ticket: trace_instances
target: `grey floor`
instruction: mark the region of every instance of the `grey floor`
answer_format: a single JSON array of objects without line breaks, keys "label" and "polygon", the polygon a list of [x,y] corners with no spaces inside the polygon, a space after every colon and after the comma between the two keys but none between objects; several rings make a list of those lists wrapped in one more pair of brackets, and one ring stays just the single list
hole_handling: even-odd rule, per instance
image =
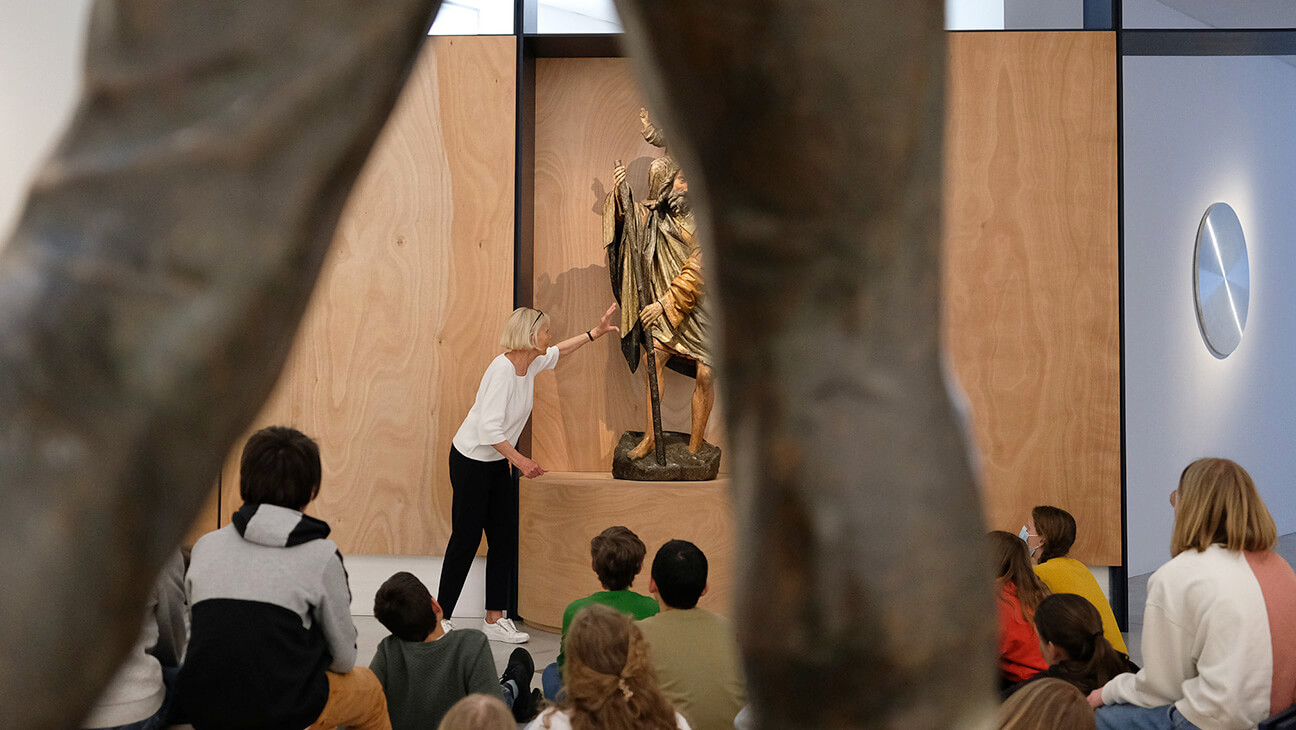
[{"label": "grey floor", "polygon": [[[1131,658],[1135,663],[1142,664],[1141,640],[1144,609],[1147,596],[1147,583],[1151,573],[1130,577],[1128,581],[1129,611],[1129,631],[1124,633]],[[1289,563],[1296,564],[1296,532],[1280,537],[1276,551]]]}]

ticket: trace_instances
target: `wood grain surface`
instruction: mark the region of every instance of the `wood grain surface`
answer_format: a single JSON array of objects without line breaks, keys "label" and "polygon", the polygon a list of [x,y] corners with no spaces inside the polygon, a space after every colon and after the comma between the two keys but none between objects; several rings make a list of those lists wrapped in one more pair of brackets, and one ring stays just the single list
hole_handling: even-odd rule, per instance
[{"label": "wood grain surface", "polygon": [[563,611],[570,602],[602,589],[591,567],[590,540],[608,526],[623,525],[635,532],[648,548],[643,569],[632,588],[647,596],[651,564],[657,550],[669,539],[683,539],[695,543],[708,558],[708,590],[698,605],[724,615],[732,615],[731,610],[736,532],[730,480],[724,477],[708,482],[628,482],[616,480],[606,473],[550,473],[536,480],[522,480],[520,493],[519,610],[529,626],[560,630]]},{"label": "wood grain surface", "polygon": [[[253,425],[291,424],[319,441],[323,466],[322,492],[307,511],[329,522],[343,553],[441,554],[449,533],[450,498],[447,462],[451,439],[472,403],[484,368],[498,352],[499,331],[512,306],[515,87],[515,39],[508,37],[458,37],[428,42],[392,117],[372,153],[343,214],[329,258],[277,389]],[[238,444],[227,463],[224,484],[226,518],[238,505]]]},{"label": "wood grain surface", "polygon": [[[560,339],[594,326],[613,299],[602,236],[601,214],[604,197],[610,190],[614,160],[624,161],[636,200],[645,200],[649,163],[662,152],[643,141],[638,113],[645,102],[625,59],[538,59],[536,71],[534,305],[552,315],[554,335]],[[557,368],[555,379],[537,381],[532,426],[533,458],[551,471],[606,471],[611,469],[612,451],[624,430],[645,430],[645,365],[631,375],[614,337],[609,336],[578,352]],[[662,381],[664,429],[690,432],[692,380],[669,370]],[[707,430],[707,439],[724,449],[722,416],[718,400]]]},{"label": "wood grain surface", "polygon": [[1034,505],[1049,504],[1068,510],[1079,524],[1073,556],[1092,565],[1119,565],[1121,560],[1120,444],[1116,61],[1114,34],[1098,32],[950,33],[949,107],[947,124],[944,289],[947,341],[955,371],[970,402],[984,480],[988,525],[1016,533]]}]

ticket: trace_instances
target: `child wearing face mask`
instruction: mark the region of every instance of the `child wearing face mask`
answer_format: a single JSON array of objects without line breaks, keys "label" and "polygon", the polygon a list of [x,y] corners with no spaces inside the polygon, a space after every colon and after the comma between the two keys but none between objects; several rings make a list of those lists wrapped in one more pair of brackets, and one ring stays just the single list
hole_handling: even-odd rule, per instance
[{"label": "child wearing face mask", "polygon": [[1097,610],[1102,622],[1103,635],[1116,651],[1126,655],[1128,650],[1109,603],[1089,568],[1079,561],[1066,556],[1076,539],[1077,530],[1074,518],[1067,511],[1051,506],[1037,506],[1032,510],[1030,523],[1022,528],[1022,538],[1032,550],[1032,559],[1036,564],[1034,568],[1035,573],[1053,593],[1067,593],[1081,595]]},{"label": "child wearing face mask", "polygon": [[988,534],[992,569],[998,594],[999,642],[999,662],[1001,690],[1047,669],[1032,622],[1036,608],[1050,592],[1033,572],[1027,547],[1018,536],[1002,531],[993,531]]},{"label": "child wearing face mask", "polygon": [[1035,610],[1034,622],[1042,655],[1049,665],[1048,669],[1012,687],[1004,693],[1007,697],[1025,686],[1039,680],[1050,677],[1065,680],[1086,695],[1120,673],[1139,671],[1125,654],[1114,649],[1103,635],[1101,619],[1095,607],[1082,596],[1066,593],[1056,593],[1045,598]]}]

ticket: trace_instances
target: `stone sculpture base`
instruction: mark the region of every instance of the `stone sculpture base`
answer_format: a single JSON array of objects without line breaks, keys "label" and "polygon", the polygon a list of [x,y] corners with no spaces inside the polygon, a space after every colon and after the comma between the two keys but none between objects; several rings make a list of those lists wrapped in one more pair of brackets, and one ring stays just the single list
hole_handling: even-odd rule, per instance
[{"label": "stone sculpture base", "polygon": [[658,465],[653,451],[639,460],[631,460],[627,454],[641,442],[644,432],[636,431],[625,431],[622,435],[614,452],[612,474],[614,478],[638,481],[706,481],[715,479],[719,471],[721,449],[704,441],[699,453],[693,454],[688,452],[689,434],[664,430],[662,438],[665,450],[666,465]]}]

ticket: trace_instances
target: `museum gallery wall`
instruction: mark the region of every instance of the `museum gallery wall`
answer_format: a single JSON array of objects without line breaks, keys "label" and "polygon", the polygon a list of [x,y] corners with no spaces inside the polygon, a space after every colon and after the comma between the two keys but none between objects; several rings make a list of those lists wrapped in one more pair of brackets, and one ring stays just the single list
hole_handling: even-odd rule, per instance
[{"label": "museum gallery wall", "polygon": [[[282,378],[253,428],[276,423],[292,424],[319,441],[323,471],[321,494],[309,511],[327,521],[344,554],[440,554],[449,534],[450,500],[447,459],[450,440],[473,400],[485,364],[497,353],[500,324],[512,309],[515,85],[515,40],[508,37],[444,38],[427,44],[398,105],[366,165],[339,224],[338,233]],[[223,473],[223,522],[238,505],[238,446]]]},{"label": "museum gallery wall", "polygon": [[[1074,554],[1092,565],[1120,563],[1120,472],[1114,35],[1110,33],[951,33],[950,123],[947,156],[947,316],[952,363],[971,404],[991,526],[1016,531],[1032,504],[1052,503],[1070,510],[1084,526]],[[509,37],[463,37],[430,43],[347,208],[334,249],[278,388],[254,426],[289,422],[320,440],[325,484],[312,512],[330,523],[344,553],[440,555],[449,532],[450,492],[445,468],[449,441],[472,401],[483,367],[497,352],[498,328],[512,305],[516,39]],[[600,233],[600,211],[616,158],[626,161],[632,185],[643,186],[648,161],[657,152],[639,136],[637,113],[642,100],[624,59],[538,59],[536,66],[534,304],[552,314],[559,338],[593,325],[611,298]],[[537,381],[532,453],[548,469],[594,478],[608,469],[615,440],[626,428],[643,428],[643,375],[631,376],[613,344],[595,350]],[[666,428],[687,426],[689,385],[682,375],[667,373],[663,411]],[[237,505],[237,449],[223,474],[222,523]],[[703,528],[729,543],[728,500],[714,501],[720,521]],[[718,408],[706,438],[725,447]]]}]

